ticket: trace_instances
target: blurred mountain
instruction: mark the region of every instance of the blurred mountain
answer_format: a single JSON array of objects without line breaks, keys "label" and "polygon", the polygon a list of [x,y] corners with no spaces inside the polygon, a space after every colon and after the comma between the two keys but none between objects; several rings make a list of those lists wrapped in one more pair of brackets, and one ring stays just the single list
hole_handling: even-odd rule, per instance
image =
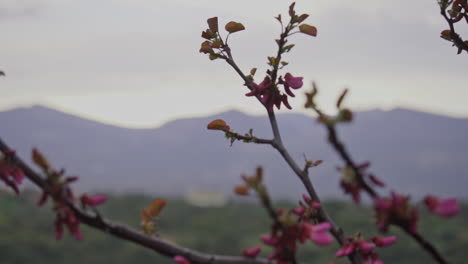
[{"label": "blurred mountain", "polygon": [[[57,168],[65,168],[68,175],[79,175],[80,179],[75,188],[84,191],[129,192],[142,192],[156,196],[173,195],[184,195],[193,191],[205,190],[231,194],[233,186],[241,183],[240,175],[253,173],[257,165],[263,165],[265,172],[265,180],[272,195],[277,198],[298,198],[304,191],[296,178],[276,151],[270,146],[235,142],[232,147],[220,131],[207,131],[206,126],[211,120],[222,118],[237,131],[245,134],[252,127],[256,136],[263,138],[272,138],[267,117],[252,116],[236,111],[230,111],[207,117],[175,120],[153,129],[132,129],[113,126],[85,119],[41,106],[34,106],[0,112],[0,136],[25,159],[29,160],[32,147],[38,147]],[[381,191],[388,192],[391,188],[418,198],[428,193],[467,198],[468,174],[468,119],[460,119],[401,109],[388,111],[375,110],[355,113],[355,122],[339,126],[339,132],[356,161],[371,161],[370,170],[387,183],[388,188]],[[300,114],[278,114],[278,121],[283,133],[283,140],[295,159],[302,165],[304,158],[325,160],[323,164],[309,171],[320,195],[326,197],[344,197],[338,186],[339,176],[336,166],[341,164],[339,158],[326,141],[325,130],[310,117]]]}]

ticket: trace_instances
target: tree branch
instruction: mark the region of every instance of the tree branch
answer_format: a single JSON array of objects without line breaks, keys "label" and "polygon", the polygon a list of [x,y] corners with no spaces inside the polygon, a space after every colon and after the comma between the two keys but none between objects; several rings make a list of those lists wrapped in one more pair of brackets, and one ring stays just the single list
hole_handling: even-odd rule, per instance
[{"label": "tree branch", "polygon": [[[440,5],[440,13],[444,18],[448,24],[450,29],[450,39],[457,48],[459,48],[460,53],[462,49],[468,53],[468,44],[464,42],[458,33],[456,33],[454,23],[447,15],[446,9],[448,6],[444,8],[444,6]],[[465,10],[464,18],[467,19],[467,24],[468,22],[468,17]]]},{"label": "tree branch", "polygon": [[[356,162],[352,159],[345,146],[339,139],[334,125],[326,124],[325,125],[328,132],[328,138],[329,142],[345,163],[352,169],[358,180],[360,184],[368,195],[373,199],[379,198],[378,193],[370,186],[366,183],[363,176],[361,172],[357,167]],[[441,264],[445,264],[448,263],[443,257],[441,253],[429,242],[423,238],[420,234],[413,232],[407,228],[401,225],[396,225],[400,228],[409,236],[413,238],[423,249],[431,255],[434,260]],[[322,112],[316,108],[315,109],[314,109],[319,116],[325,116]]]},{"label": "tree branch", "polygon": [[[264,259],[251,259],[243,257],[231,256],[211,255],[180,246],[153,236],[147,236],[140,232],[125,225],[119,224],[103,218],[97,214],[92,214],[79,208],[64,196],[58,198],[65,202],[66,205],[73,211],[80,222],[106,233],[108,233],[118,238],[129,241],[154,251],[162,255],[169,257],[173,257],[178,255],[183,256],[193,263],[206,264],[263,264],[272,263]],[[43,177],[31,168],[21,159],[16,155],[11,157],[13,163],[25,173],[26,177],[44,191],[49,192],[50,187]],[[0,138],[0,151],[5,154],[11,150],[7,144]]]}]

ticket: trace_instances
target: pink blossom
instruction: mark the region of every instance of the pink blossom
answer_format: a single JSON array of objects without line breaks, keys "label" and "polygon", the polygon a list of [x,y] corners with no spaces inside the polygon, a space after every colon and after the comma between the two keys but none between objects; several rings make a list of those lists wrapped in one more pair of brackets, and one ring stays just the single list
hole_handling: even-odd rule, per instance
[{"label": "pink blossom", "polygon": [[460,210],[457,200],[454,198],[441,199],[437,197],[430,195],[426,197],[424,201],[430,211],[440,216],[445,217],[451,217],[457,215]]},{"label": "pink blossom", "polygon": [[17,167],[13,167],[11,171],[11,174],[15,180],[16,183],[21,184],[25,176],[25,175],[21,169]]},{"label": "pink blossom", "polygon": [[190,260],[189,262],[185,257],[178,255],[173,258],[173,259],[176,263],[183,264],[190,264]]},{"label": "pink blossom", "polygon": [[97,206],[104,203],[108,198],[106,195],[100,195],[90,196],[86,194],[83,194],[81,197],[81,202],[83,207],[86,206],[93,206],[91,207]]},{"label": "pink blossom", "polygon": [[68,207],[62,206],[57,208],[56,218],[54,223],[55,229],[55,235],[57,240],[61,240],[63,233],[63,226],[65,225],[71,234],[75,236],[78,240],[80,240],[84,237],[80,230],[79,226],[80,222],[79,221],[74,214]]},{"label": "pink blossom", "polygon": [[310,239],[318,245],[321,246],[325,246],[330,244],[333,243],[333,238],[329,235],[327,231],[331,229],[331,224],[327,222],[324,222],[319,224],[313,225],[312,232],[310,235]]},{"label": "pink blossom", "polygon": [[397,236],[379,237],[377,236],[372,239],[373,243],[374,242],[376,246],[381,247],[386,247],[391,245],[395,243],[397,238],[395,237]]},{"label": "pink blossom", "polygon": [[312,200],[308,195],[304,194],[303,193],[302,197],[304,201],[308,204],[312,202]]},{"label": "pink blossom", "polygon": [[260,94],[262,94],[263,91],[271,87],[272,85],[271,81],[269,77],[265,77],[263,81],[259,84],[253,83],[253,87],[252,91],[244,95],[249,96],[254,96]]},{"label": "pink blossom", "polygon": [[248,249],[246,249],[243,251],[243,255],[250,258],[255,258],[261,251],[261,247],[259,246],[256,247]]},{"label": "pink blossom", "polygon": [[286,73],[284,77],[285,79],[286,84],[290,87],[294,89],[298,89],[302,87],[303,85],[303,77],[293,77],[290,73]]},{"label": "pink blossom", "polygon": [[320,209],[321,208],[321,204],[318,202],[314,201],[313,203],[312,201],[312,207],[314,207],[316,209]]},{"label": "pink blossom", "polygon": [[11,161],[11,156],[12,156],[16,153],[13,151],[8,151],[5,153],[5,157],[1,158],[0,159],[0,180],[2,181],[8,186],[13,189],[18,196],[19,192],[18,184],[21,184],[25,176],[22,170],[14,165]]},{"label": "pink blossom", "polygon": [[413,233],[417,233],[417,225],[419,218],[419,214],[416,207],[410,204],[409,200],[409,196],[404,196],[392,191],[390,197],[379,197],[374,200],[374,204],[376,213],[376,222],[380,230],[384,232],[387,230],[389,225],[394,224],[399,225],[403,227],[407,230]]},{"label": "pink blossom", "polygon": [[305,211],[305,208],[302,206],[298,207],[294,209],[293,208],[293,213],[299,216],[303,215]]},{"label": "pink blossom", "polygon": [[354,247],[354,243],[344,243],[341,248],[337,251],[336,256],[337,257],[341,257],[349,255],[353,253],[355,248]]},{"label": "pink blossom", "polygon": [[323,231],[319,231],[317,232],[313,232],[310,237],[312,241],[314,241],[317,245],[321,246],[325,246],[330,244],[333,243],[333,239],[327,232]]},{"label": "pink blossom", "polygon": [[359,247],[360,251],[364,253],[364,254],[368,254],[368,253],[372,252],[372,251],[375,247],[376,246],[372,243],[368,242],[364,240],[363,240],[359,242]]},{"label": "pink blossom", "polygon": [[330,230],[332,226],[331,225],[329,222],[324,222],[314,225],[314,232],[322,232]]},{"label": "pink blossom", "polygon": [[273,237],[268,235],[262,235],[260,238],[262,242],[266,244],[267,245],[272,246],[276,245],[279,241],[277,237]]}]

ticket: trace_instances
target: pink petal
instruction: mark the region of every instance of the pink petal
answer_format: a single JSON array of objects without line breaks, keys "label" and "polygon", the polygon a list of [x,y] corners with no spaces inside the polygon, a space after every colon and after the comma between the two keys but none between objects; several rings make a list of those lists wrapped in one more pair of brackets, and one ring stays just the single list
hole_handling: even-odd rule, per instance
[{"label": "pink petal", "polygon": [[437,215],[444,217],[451,217],[457,215],[460,210],[457,200],[454,198],[449,198],[444,200],[440,200],[437,206],[434,211]]},{"label": "pink petal", "polygon": [[262,242],[266,244],[266,245],[273,246],[277,244],[279,240],[278,239],[278,238],[267,235],[262,235],[260,238]]},{"label": "pink petal", "polygon": [[312,200],[308,195],[304,194],[303,193],[302,197],[304,201],[308,204],[311,202],[312,202]]},{"label": "pink petal", "polygon": [[285,77],[285,81],[291,88],[296,89],[301,88],[303,85],[303,77],[293,77],[290,73],[286,73]]},{"label": "pink petal", "polygon": [[86,194],[85,194],[81,196],[81,201],[83,205],[96,206],[104,203],[108,198],[106,195],[100,195],[90,196]]},{"label": "pink petal", "polygon": [[176,263],[183,264],[190,264],[190,263],[185,257],[178,255],[173,258],[173,259]]},{"label": "pink petal", "polygon": [[322,232],[330,230],[332,226],[331,225],[329,222],[324,222],[317,224],[313,226],[313,231],[316,232]]},{"label": "pink petal", "polygon": [[261,251],[261,247],[259,246],[256,247],[248,249],[246,249],[243,251],[243,255],[250,258],[255,258]]},{"label": "pink petal", "polygon": [[364,253],[365,254],[370,253],[375,247],[376,246],[372,243],[366,241],[362,241],[359,243],[359,247],[360,251]]},{"label": "pink petal", "polygon": [[293,209],[293,213],[299,216],[303,215],[305,211],[305,208],[301,206],[302,207],[300,207]]},{"label": "pink petal", "polygon": [[381,247],[386,247],[391,245],[395,243],[397,238],[395,237],[397,236],[379,237],[377,236],[372,239],[373,243],[374,242],[376,246]]},{"label": "pink petal", "polygon": [[16,167],[12,169],[12,175],[14,178],[16,182],[16,183],[21,184],[25,176],[25,175],[21,169]]},{"label": "pink petal", "polygon": [[354,248],[353,244],[351,244],[347,243],[349,244],[345,244],[340,248],[341,249],[337,251],[336,256],[337,257],[341,257],[349,255],[354,252]]},{"label": "pink petal", "polygon": [[316,209],[320,209],[322,207],[320,203],[315,201],[313,202],[312,203],[312,207]]},{"label": "pink petal", "polygon": [[325,246],[330,244],[333,243],[333,238],[326,232],[315,232],[313,233],[312,233],[311,237],[310,237],[313,242],[320,246]]}]

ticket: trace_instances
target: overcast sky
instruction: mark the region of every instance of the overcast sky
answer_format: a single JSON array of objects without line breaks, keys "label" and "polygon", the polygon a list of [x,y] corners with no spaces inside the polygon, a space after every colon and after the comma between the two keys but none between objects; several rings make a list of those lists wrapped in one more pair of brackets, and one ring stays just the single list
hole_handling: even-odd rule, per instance
[{"label": "overcast sky", "polygon": [[[234,108],[253,113],[260,113],[262,109],[255,100],[244,96],[246,89],[234,71],[221,61],[209,61],[205,55],[198,52],[202,39],[199,34],[206,28],[206,19],[217,15],[222,25],[232,20],[242,22],[247,29],[230,37],[230,43],[235,57],[244,71],[258,66],[257,80],[261,80],[266,67],[266,57],[277,52],[273,39],[278,36],[279,24],[272,18],[281,12],[286,15],[290,0],[238,0],[234,1],[192,0],[0,0],[0,68],[8,75],[0,80],[0,110],[40,103],[62,110],[109,123],[137,127],[155,126],[174,118],[205,115]],[[285,69],[294,75],[305,76],[307,90],[312,80],[317,82],[321,90],[320,101],[329,110],[343,87],[351,88],[346,105],[358,109],[402,107],[468,118],[468,76],[467,72],[468,54],[456,55],[456,50],[446,41],[439,38],[439,33],[447,27],[438,12],[436,0],[361,0],[357,1],[343,0],[298,0],[296,5],[298,13],[307,13],[311,15],[306,22],[318,27],[318,38],[297,34],[290,39],[297,46],[286,58],[291,64]],[[291,102],[296,111],[300,111],[305,99],[301,93]]]}]

